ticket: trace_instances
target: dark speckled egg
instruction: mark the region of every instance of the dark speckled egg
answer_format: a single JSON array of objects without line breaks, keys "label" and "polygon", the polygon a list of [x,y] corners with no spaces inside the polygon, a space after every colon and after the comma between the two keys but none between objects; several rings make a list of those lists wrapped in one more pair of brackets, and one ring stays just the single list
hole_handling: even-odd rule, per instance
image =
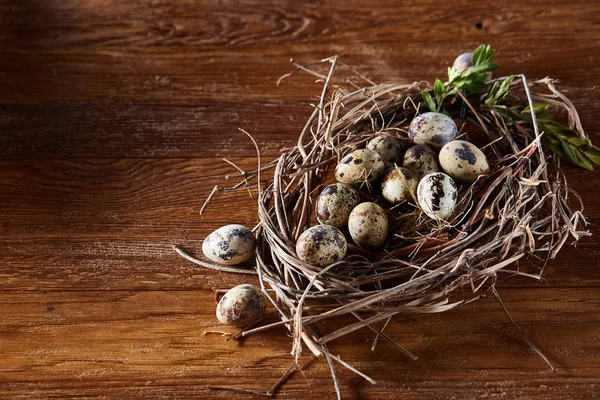
[{"label": "dark speckled egg", "polygon": [[202,245],[202,251],[207,258],[216,263],[226,265],[234,265],[246,261],[252,257],[255,245],[255,239],[251,231],[246,226],[235,224],[231,224],[222,227],[209,234],[205,239]]},{"label": "dark speckled egg", "polygon": [[231,289],[222,297],[217,306],[216,314],[217,318],[221,323],[238,327],[246,327],[257,322],[265,316],[267,298],[260,288],[250,284],[242,284]]},{"label": "dark speckled egg", "polygon": [[486,155],[476,146],[469,142],[461,140],[457,140],[447,143],[441,150],[439,156],[440,164],[444,172],[445,172],[453,178],[462,182],[474,182],[478,176],[488,174],[490,170]]},{"label": "dark speckled egg", "polygon": [[419,206],[430,218],[440,220],[445,220],[452,215],[456,207],[458,194],[457,186],[451,177],[442,172],[435,172],[427,175],[421,179],[417,188],[417,194]]},{"label": "dark speckled egg", "polygon": [[357,191],[349,185],[341,183],[336,183],[326,187],[320,194],[317,199],[316,208],[316,216],[319,223],[333,226],[341,230],[346,226],[349,215],[352,210],[359,202],[359,196]]},{"label": "dark speckled egg", "polygon": [[409,170],[419,179],[428,174],[434,172],[438,172],[439,170],[436,153],[430,148],[424,145],[415,145],[407,150],[404,155],[403,163],[403,167]]},{"label": "dark speckled egg", "polygon": [[453,140],[458,135],[458,129],[454,121],[449,117],[444,114],[433,112],[426,112],[415,117],[411,123],[408,130],[409,137],[416,144],[431,145],[440,147]]},{"label": "dark speckled egg", "polygon": [[335,171],[335,177],[338,182],[345,183],[351,185],[363,182],[373,182],[381,176],[385,169],[385,165],[380,156],[377,152],[367,149],[359,149],[348,154],[337,164]]},{"label": "dark speckled egg", "polygon": [[347,242],[342,232],[338,229],[329,225],[317,225],[307,229],[298,239],[296,245],[296,252],[299,259],[309,264],[319,267],[324,267],[341,260],[345,257],[347,248]]},{"label": "dark speckled egg", "polygon": [[396,140],[388,136],[382,135],[375,137],[368,142],[366,148],[378,153],[384,163],[386,169],[395,167],[395,165],[400,166],[402,158],[402,151],[400,146]]}]

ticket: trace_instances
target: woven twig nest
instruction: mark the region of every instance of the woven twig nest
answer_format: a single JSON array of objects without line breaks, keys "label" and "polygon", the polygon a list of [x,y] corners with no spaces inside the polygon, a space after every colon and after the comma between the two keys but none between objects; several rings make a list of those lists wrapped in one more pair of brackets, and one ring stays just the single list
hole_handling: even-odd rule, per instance
[{"label": "woven twig nest", "polygon": [[[260,280],[280,314],[282,322],[245,331],[243,336],[277,325],[285,324],[294,335],[293,353],[297,358],[305,345],[316,355],[325,355],[330,363],[332,359],[327,348],[329,342],[366,326],[378,337],[393,341],[384,331],[387,322],[396,315],[447,311],[477,297],[479,291],[490,289],[502,276],[521,275],[539,279],[547,260],[554,258],[569,237],[576,241],[588,232],[579,231],[585,223],[581,205],[574,211],[569,188],[558,161],[542,144],[542,134],[535,124],[535,109],[531,112],[534,124],[528,125],[518,120],[510,124],[494,109],[460,95],[447,108],[467,140],[480,144],[489,160],[491,171],[471,184],[460,185],[457,209],[450,220],[442,223],[429,218],[415,204],[393,207],[379,197],[376,185],[363,185],[360,189],[363,197],[384,207],[390,223],[386,244],[377,251],[367,251],[349,242],[347,257],[324,268],[307,264],[297,257],[295,249],[296,239],[309,227],[316,224],[313,207],[316,197],[326,184],[333,182],[332,172],[339,160],[350,151],[364,147],[367,141],[378,135],[388,135],[409,146],[406,128],[422,106],[421,92],[434,89],[426,83],[374,85],[350,91],[339,86],[334,89],[331,79],[337,58],[325,60],[331,64],[319,104],[301,132],[296,146],[280,156],[276,163],[273,178],[261,184],[258,210],[260,222],[257,232],[256,265]],[[543,101],[567,118],[570,128],[586,139],[575,110],[570,101],[558,91],[550,78],[528,83],[524,76],[515,76],[508,89],[515,102],[533,105],[533,101]],[[325,332],[320,321],[348,314],[354,315],[355,322],[340,329]],[[527,258],[527,269],[520,261]]]},{"label": "woven twig nest", "polygon": [[[581,199],[568,187],[557,153],[586,168],[600,159],[600,152],[590,144],[572,102],[558,90],[550,78],[529,82],[524,75],[497,78],[482,84],[487,75],[481,75],[478,89],[471,92],[453,90],[453,96],[439,96],[440,91],[448,92],[454,71],[449,70],[449,83],[375,84],[333,57],[307,67],[296,64],[296,68],[317,76],[323,83],[320,101],[299,135],[297,145],[286,151],[277,159],[262,167],[258,156],[259,168],[251,173],[242,172],[244,181],[233,188],[248,186],[248,179],[257,177],[259,190],[255,256],[257,273],[263,291],[280,314],[281,321],[248,328],[233,336],[237,339],[284,324],[293,334],[292,354],[296,361],[305,347],[318,357],[324,355],[330,367],[338,397],[340,393],[333,360],[368,380],[372,379],[329,352],[328,343],[364,327],[374,332],[373,348],[379,339],[389,341],[411,358],[417,358],[385,332],[390,320],[396,315],[443,312],[478,298],[480,292],[490,290],[498,299],[511,322],[518,328],[504,307],[494,284],[503,277],[518,275],[539,279],[548,260],[553,259],[569,239],[575,242],[587,234]],[[460,128],[460,138],[476,144],[484,151],[490,166],[489,173],[478,177],[473,183],[458,185],[457,205],[451,217],[444,220],[430,219],[413,200],[393,207],[381,197],[378,183],[364,184],[357,188],[363,201],[375,202],[385,210],[389,224],[387,239],[380,248],[367,250],[355,245],[347,234],[348,250],[345,258],[323,267],[312,265],[301,260],[296,253],[296,242],[304,231],[317,223],[313,206],[318,195],[326,185],[334,182],[333,169],[348,152],[362,148],[376,136],[388,136],[406,147],[413,145],[407,134],[408,124],[427,106],[432,109],[434,95]],[[340,66],[354,77],[369,82],[366,88],[334,77],[335,68]],[[177,249],[184,257],[207,267],[231,272],[254,273],[250,270],[215,266],[193,259]],[[340,328],[340,324],[322,324],[323,320],[349,315],[354,321]],[[473,58],[490,60],[494,52],[481,45]],[[273,178],[261,181],[261,171],[274,168]],[[311,69],[316,65],[330,66],[325,73]],[[550,364],[540,351],[519,331],[530,346]],[[555,115],[566,120],[566,126],[553,120]],[[272,395],[285,376],[267,394]]]}]

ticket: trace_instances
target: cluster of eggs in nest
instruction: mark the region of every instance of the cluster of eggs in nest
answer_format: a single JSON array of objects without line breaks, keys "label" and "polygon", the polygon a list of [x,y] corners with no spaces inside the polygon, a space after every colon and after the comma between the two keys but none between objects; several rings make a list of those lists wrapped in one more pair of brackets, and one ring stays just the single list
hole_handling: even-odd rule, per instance
[{"label": "cluster of eggs in nest", "polygon": [[[414,143],[405,151],[394,137],[383,134],[375,136],[363,148],[354,150],[343,156],[335,168],[334,176],[337,182],[329,185],[322,190],[317,199],[315,210],[317,225],[310,227],[300,235],[296,243],[296,256],[302,261],[321,268],[345,259],[349,237],[355,245],[365,249],[372,250],[382,247],[387,240],[389,224],[387,211],[374,201],[361,201],[359,186],[366,184],[380,188],[376,195],[380,194],[388,213],[394,212],[400,204],[418,207],[432,220],[446,221],[451,218],[457,205],[458,189],[456,182],[467,184],[474,182],[479,176],[489,173],[489,163],[484,153],[476,146],[468,141],[456,139],[459,133],[456,123],[447,115],[435,112],[427,112],[414,117],[408,128],[408,137]],[[251,231],[244,226],[235,224],[221,227],[206,237],[201,248],[206,257],[217,264],[234,265],[248,260],[253,256],[255,240]],[[247,326],[260,320],[264,315],[266,308],[266,297],[259,287],[247,284],[234,287],[224,295],[217,306],[217,318],[223,323],[235,326]],[[453,66],[461,71],[471,67],[472,53],[466,53],[458,57]]]},{"label": "cluster of eggs in nest", "polygon": [[318,197],[316,203],[316,217],[320,225],[309,228],[300,237],[295,247],[298,258],[310,264],[323,267],[344,258],[347,247],[346,235],[359,247],[371,250],[381,247],[386,241],[389,223],[386,212],[380,205],[369,201],[361,202],[358,187],[367,183],[381,190],[375,192],[381,196],[392,213],[398,204],[414,205],[422,210],[430,219],[446,221],[453,216],[458,198],[457,182],[464,184],[472,183],[481,175],[489,174],[489,165],[485,155],[476,145],[464,140],[457,140],[458,129],[453,119],[443,113],[429,112],[418,115],[412,121],[408,129],[408,135],[414,145],[403,152],[401,146],[393,137],[385,135],[376,136],[368,142],[365,148],[354,150],[344,156],[336,166],[334,174],[337,182],[325,187]]},{"label": "cluster of eggs in nest", "polygon": [[[414,143],[405,151],[394,137],[383,134],[375,136],[363,148],[354,150],[343,156],[335,168],[334,175],[337,182],[326,186],[317,197],[315,208],[317,224],[304,231],[296,241],[296,256],[305,263],[322,268],[345,258],[349,240],[361,248],[374,250],[382,247],[388,238],[388,213],[399,212],[396,206],[401,204],[419,208],[432,220],[447,221],[453,216],[458,200],[458,183],[467,184],[474,182],[479,176],[489,173],[489,165],[485,154],[474,144],[464,140],[457,140],[458,129],[453,119],[442,113],[428,112],[415,116],[408,128],[408,137]],[[202,249],[206,257],[216,263],[226,265],[238,264],[252,258],[255,240],[251,231],[243,225],[226,225],[213,232],[204,240]],[[264,295],[258,287],[246,284],[233,289],[222,298],[217,308],[217,316],[221,322],[236,326],[246,325],[259,320],[265,311]],[[375,201],[361,201],[360,186],[368,184],[380,190],[373,190]]]}]

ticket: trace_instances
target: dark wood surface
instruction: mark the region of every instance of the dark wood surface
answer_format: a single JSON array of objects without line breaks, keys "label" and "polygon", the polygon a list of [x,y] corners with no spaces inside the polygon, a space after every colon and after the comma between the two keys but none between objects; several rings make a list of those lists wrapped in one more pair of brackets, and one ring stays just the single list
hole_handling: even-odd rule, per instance
[{"label": "dark wood surface", "polygon": [[[217,324],[213,288],[226,288],[252,279],[204,270],[178,257],[170,247],[175,244],[196,253],[205,234],[229,222],[256,224],[256,204],[244,192],[216,197],[202,218],[198,212],[211,188],[234,170],[220,159],[226,157],[250,169],[255,163],[253,146],[236,128],[243,127],[256,137],[266,160],[276,157],[282,147],[293,145],[320,90],[311,77],[299,75],[276,87],[276,80],[291,69],[289,58],[305,62],[336,54],[376,81],[412,82],[442,76],[456,55],[486,41],[498,49],[499,74],[524,73],[531,78],[555,77],[579,109],[585,130],[600,144],[600,4],[596,1],[473,2],[389,1],[300,2],[296,1],[82,1],[2,0],[0,10],[0,398],[245,398],[249,395],[210,391],[208,385],[228,385],[266,391],[290,365],[290,341],[283,330],[275,330],[238,342],[226,342],[213,330],[231,331]],[[332,344],[332,350],[379,382],[375,387],[348,371],[339,370],[344,398],[369,399],[567,399],[600,398],[600,298],[598,173],[566,168],[570,184],[583,196],[594,237],[583,239],[576,248],[569,246],[547,268],[544,282],[507,278],[498,288],[515,320],[558,368],[556,375],[519,338],[495,301],[487,298],[446,314],[399,318],[387,331],[420,358],[412,362],[385,342],[370,352],[371,331],[363,330]],[[304,358],[305,374],[296,373],[277,395],[283,399],[321,399],[335,396],[326,362]]]}]

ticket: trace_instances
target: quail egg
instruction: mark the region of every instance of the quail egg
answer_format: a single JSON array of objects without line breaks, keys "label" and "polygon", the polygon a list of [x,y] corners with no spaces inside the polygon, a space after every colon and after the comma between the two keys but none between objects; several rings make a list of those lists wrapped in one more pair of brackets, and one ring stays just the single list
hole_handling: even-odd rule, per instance
[{"label": "quail egg", "polygon": [[454,68],[459,71],[463,71],[467,69],[472,67],[472,63],[473,53],[471,52],[466,52],[468,53],[463,53],[458,56],[455,60],[453,64]]},{"label": "quail egg", "polygon": [[250,284],[243,284],[230,289],[220,300],[217,306],[216,313],[217,318],[221,323],[238,327],[245,327],[257,322],[263,318],[265,314],[267,298],[260,288]]},{"label": "quail egg", "polygon": [[[473,64],[473,53],[469,52],[460,55],[456,58],[453,64],[453,67],[460,72],[464,71],[465,70],[470,70]],[[492,72],[488,72],[487,74],[489,79],[493,78],[492,77]]]},{"label": "quail egg", "polygon": [[436,153],[430,148],[424,145],[415,145],[407,150],[404,155],[403,163],[403,167],[410,171],[419,179],[428,174],[434,172],[438,172],[439,170]]},{"label": "quail egg", "polygon": [[368,248],[376,248],[382,245],[386,239],[388,231],[388,219],[383,209],[375,203],[370,202],[366,202],[360,204],[353,209],[348,220],[348,227],[351,237],[358,246]]},{"label": "quail egg", "polygon": [[380,135],[382,136],[377,136],[368,142],[366,148],[378,153],[384,163],[386,169],[394,167],[396,165],[400,165],[402,158],[402,151],[400,146],[397,141],[392,138],[388,136]]},{"label": "quail egg", "polygon": [[234,265],[249,260],[253,255],[255,244],[255,240],[253,234],[247,227],[237,224],[230,224],[222,227],[209,234],[205,239],[202,245],[202,251],[207,258],[216,263],[226,265]]},{"label": "quail egg", "polygon": [[382,196],[389,202],[393,204],[398,204],[408,200],[409,201],[415,201],[418,178],[411,172],[407,169],[400,167],[396,167],[387,173],[382,180],[381,186]]},{"label": "quail egg", "polygon": [[343,259],[346,255],[347,243],[343,233],[338,229],[329,225],[317,225],[309,228],[301,234],[296,243],[296,251],[298,258],[307,263],[319,267],[324,267]]},{"label": "quail egg", "polygon": [[454,121],[449,117],[443,114],[434,112],[426,112],[415,117],[410,124],[408,131],[409,138],[416,144],[430,144],[442,146],[454,139],[458,133],[458,129]]},{"label": "quail egg", "polygon": [[335,171],[335,177],[338,182],[345,183],[350,185],[365,181],[372,182],[380,177],[384,171],[385,166],[380,156],[377,152],[367,149],[360,149],[352,152],[344,157],[337,165]]},{"label": "quail egg", "polygon": [[326,187],[317,198],[316,209],[316,216],[319,223],[333,226],[339,229],[343,229],[347,223],[349,215],[352,210],[359,202],[359,196],[357,191],[349,185],[342,183],[335,183]]},{"label": "quail egg", "polygon": [[448,143],[442,148],[439,154],[440,165],[444,171],[453,178],[462,182],[474,182],[479,175],[483,175],[489,173],[490,169],[486,156],[477,146],[469,142],[461,140],[456,140]]},{"label": "quail egg", "polygon": [[458,191],[455,183],[451,177],[442,172],[436,172],[427,175],[420,180],[417,190],[418,203],[421,208],[430,218],[438,220],[444,220],[451,216],[456,207]]}]

